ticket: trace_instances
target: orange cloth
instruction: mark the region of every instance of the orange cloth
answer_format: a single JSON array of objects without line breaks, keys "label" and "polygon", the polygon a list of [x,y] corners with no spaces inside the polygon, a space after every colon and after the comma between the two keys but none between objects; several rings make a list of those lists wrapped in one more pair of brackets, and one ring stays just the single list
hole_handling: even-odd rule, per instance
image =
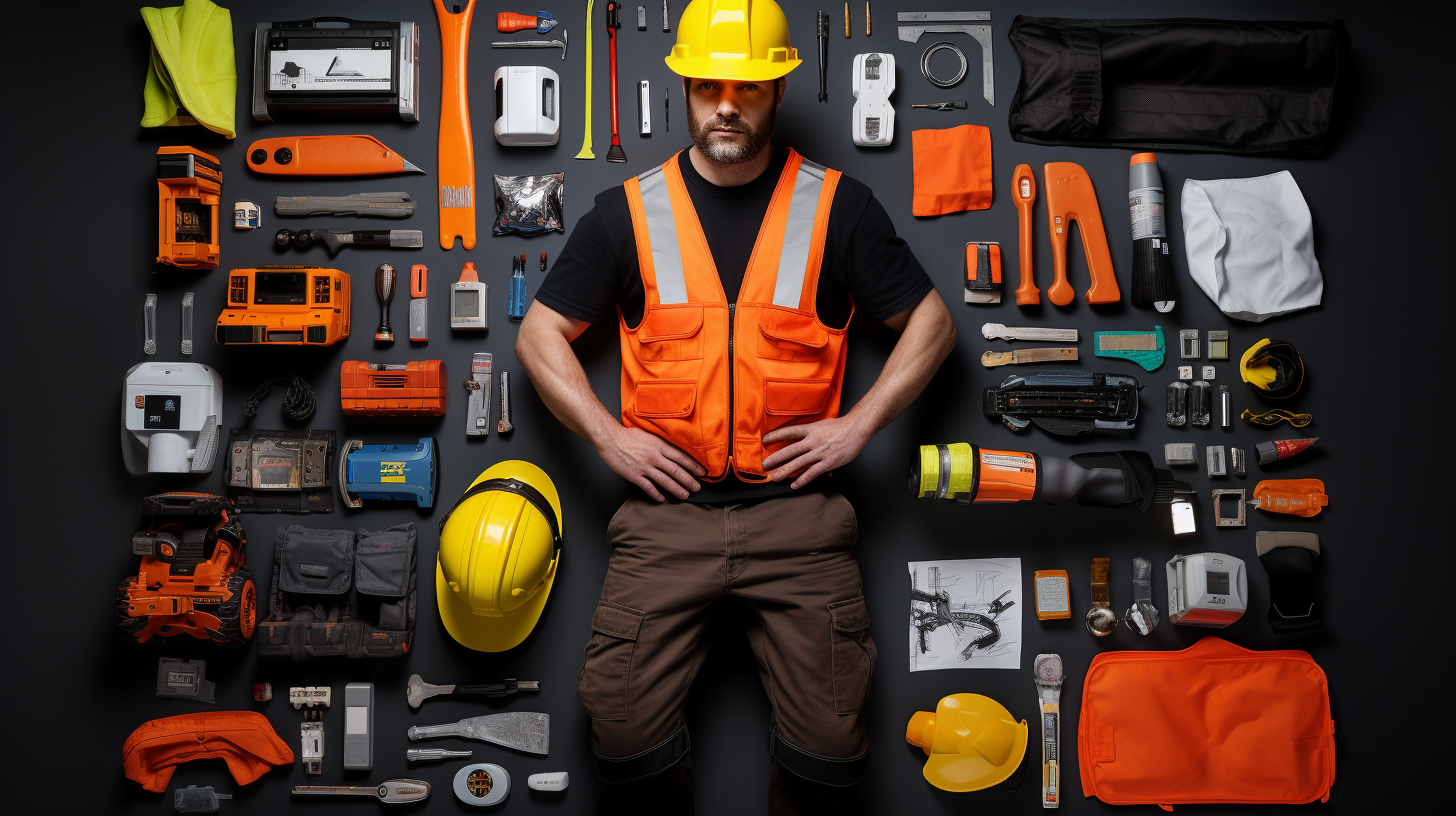
[{"label": "orange cloth", "polygon": [[137,728],[123,746],[123,763],[125,776],[141,784],[147,791],[165,792],[177,765],[196,759],[223,758],[237,783],[243,785],[253,782],[276,765],[292,764],[294,753],[277,735],[266,718],[257,712],[243,711],[218,711],[174,716],[150,721]]},{"label": "orange cloth", "polygon": [[1102,653],[1093,659],[1085,678],[1078,732],[1078,758],[1084,794],[1114,805],[1155,804],[1171,811],[1172,805],[1205,803],[1298,804],[1328,800],[1335,773],[1334,729],[1325,674],[1306,651],[1251,651],[1215,637],[1205,637],[1190,648],[1176,652],[1128,651]]},{"label": "orange cloth", "polygon": [[991,140],[988,127],[965,125],[941,130],[916,130],[912,132],[914,192],[912,202],[913,216],[932,216],[967,210],[987,209],[991,206],[993,193]]}]

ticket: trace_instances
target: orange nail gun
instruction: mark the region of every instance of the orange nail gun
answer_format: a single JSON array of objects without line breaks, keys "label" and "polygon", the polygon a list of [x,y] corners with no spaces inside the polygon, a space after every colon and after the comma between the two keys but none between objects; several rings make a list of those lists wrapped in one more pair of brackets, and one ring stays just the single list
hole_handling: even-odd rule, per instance
[{"label": "orange nail gun", "polygon": [[1088,174],[1080,165],[1069,162],[1052,162],[1044,165],[1047,213],[1054,259],[1055,280],[1048,290],[1048,299],[1057,306],[1069,305],[1076,295],[1068,280],[1067,263],[1067,247],[1071,222],[1077,222],[1091,281],[1084,300],[1090,304],[1115,303],[1121,298],[1094,189]]}]

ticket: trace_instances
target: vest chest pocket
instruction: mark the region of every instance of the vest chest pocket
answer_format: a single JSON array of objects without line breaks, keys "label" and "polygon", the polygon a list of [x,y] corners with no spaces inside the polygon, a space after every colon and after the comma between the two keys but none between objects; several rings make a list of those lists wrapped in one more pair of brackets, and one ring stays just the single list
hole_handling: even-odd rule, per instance
[{"label": "vest chest pocket", "polygon": [[790,361],[819,362],[829,339],[829,332],[817,324],[813,316],[797,311],[765,307],[760,312],[757,354],[759,358]]},{"label": "vest chest pocket", "polygon": [[704,306],[695,304],[677,306],[657,306],[647,310],[636,332],[638,358],[645,362],[691,360],[702,359],[704,355],[702,331],[704,319]]}]

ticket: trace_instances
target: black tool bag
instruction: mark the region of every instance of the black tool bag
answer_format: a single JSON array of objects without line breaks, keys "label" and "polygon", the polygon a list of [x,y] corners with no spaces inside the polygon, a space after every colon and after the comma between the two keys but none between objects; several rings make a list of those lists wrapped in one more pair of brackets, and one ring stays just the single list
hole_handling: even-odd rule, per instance
[{"label": "black tool bag", "polygon": [[278,529],[267,619],[258,621],[256,639],[260,656],[290,656],[301,662],[310,656],[387,657],[402,655],[410,650],[415,626],[417,532],[413,523],[378,532],[310,529],[297,525]]},{"label": "black tool bag", "polygon": [[1082,20],[1016,16],[1008,35],[1021,63],[1021,75],[1008,118],[1013,139],[1034,144],[1098,147],[1185,149],[1235,153],[1291,152],[1316,153],[1322,149],[1329,127],[1340,58],[1339,29],[1336,22],[1265,22],[1194,19],[1134,20]]}]

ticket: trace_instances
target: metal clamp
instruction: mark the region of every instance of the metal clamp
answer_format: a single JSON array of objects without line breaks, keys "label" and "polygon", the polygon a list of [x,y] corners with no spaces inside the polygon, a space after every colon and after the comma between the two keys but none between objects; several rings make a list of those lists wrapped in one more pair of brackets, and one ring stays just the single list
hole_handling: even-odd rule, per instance
[{"label": "metal clamp", "polygon": [[[1213,489],[1212,494],[1216,527],[1246,527],[1246,512],[1245,508],[1246,490],[1242,488],[1235,489]],[[1224,497],[1232,497],[1236,504],[1236,514],[1232,516],[1223,516],[1223,501]]]}]

